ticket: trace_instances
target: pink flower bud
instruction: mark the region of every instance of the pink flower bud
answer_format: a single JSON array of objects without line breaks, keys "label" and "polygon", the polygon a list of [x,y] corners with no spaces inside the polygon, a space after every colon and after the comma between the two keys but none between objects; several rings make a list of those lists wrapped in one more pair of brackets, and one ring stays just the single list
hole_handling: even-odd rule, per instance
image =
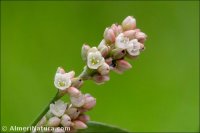
[{"label": "pink flower bud", "polygon": [[123,32],[121,25],[119,25],[113,24],[111,27],[111,28],[115,34],[115,36],[116,36]]},{"label": "pink flower bud", "polygon": [[109,80],[110,79],[108,75],[101,75],[97,74],[93,76],[93,80],[98,84],[103,84],[104,82]]},{"label": "pink flower bud", "polygon": [[132,68],[132,65],[126,61],[122,59],[123,60],[117,60],[116,65],[117,63],[117,69],[121,71],[124,71],[129,69]]},{"label": "pink flower bud", "polygon": [[65,127],[70,127],[71,125],[71,118],[66,114],[64,114],[61,119],[61,124]]},{"label": "pink flower bud", "polygon": [[106,57],[107,56],[109,51],[109,47],[106,45],[105,40],[102,40],[99,45],[98,48],[98,49],[103,57]]},{"label": "pink flower bud", "polygon": [[125,18],[122,23],[122,28],[125,30],[132,30],[136,28],[136,19],[131,16],[129,16]]},{"label": "pink flower bud", "polygon": [[83,129],[87,128],[87,125],[81,121],[77,120],[73,121],[74,125],[73,123],[73,128],[78,129]]},{"label": "pink flower bud", "polygon": [[49,119],[47,125],[50,127],[57,127],[60,123],[61,120],[57,117],[53,117]]},{"label": "pink flower bud", "polygon": [[94,97],[90,96],[85,96],[85,105],[84,103],[83,108],[84,108],[88,110],[93,108],[96,104],[96,99]]},{"label": "pink flower bud", "polygon": [[112,59],[119,59],[123,58],[126,54],[126,50],[119,48],[115,48],[117,49],[113,49],[111,52],[111,56],[114,58]]},{"label": "pink flower bud", "polygon": [[110,68],[108,64],[107,63],[103,63],[98,69],[98,71],[101,75],[105,75],[109,74]]},{"label": "pink flower bud", "polygon": [[87,57],[87,53],[90,48],[90,46],[85,44],[82,46],[81,55],[83,60],[86,61]]},{"label": "pink flower bud", "polygon": [[90,119],[91,118],[87,115],[84,114],[80,115],[77,119],[85,123],[89,121]]},{"label": "pink flower bud", "polygon": [[124,36],[129,38],[130,40],[135,39],[135,36],[137,32],[136,30],[129,30],[124,32]]},{"label": "pink flower bud", "polygon": [[110,28],[106,28],[104,32],[104,38],[107,43],[114,43],[115,41],[115,36],[114,31]]},{"label": "pink flower bud", "polygon": [[83,82],[84,81],[80,78],[73,78],[72,81],[72,86],[76,88],[80,88],[82,86]]},{"label": "pink flower bud", "polygon": [[67,92],[68,92],[70,96],[72,96],[76,97],[80,95],[81,93],[77,88],[73,87],[69,87],[67,90]]},{"label": "pink flower bud", "polygon": [[138,32],[135,34],[135,38],[138,39],[139,42],[144,43],[147,37],[148,36],[144,33],[142,32]]}]

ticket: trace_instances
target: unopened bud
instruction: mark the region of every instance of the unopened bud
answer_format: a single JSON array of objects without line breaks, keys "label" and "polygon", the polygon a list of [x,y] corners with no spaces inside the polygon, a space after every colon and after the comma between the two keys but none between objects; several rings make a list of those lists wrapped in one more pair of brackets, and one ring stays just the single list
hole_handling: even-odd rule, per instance
[{"label": "unopened bud", "polygon": [[83,80],[80,78],[73,78],[72,81],[72,86],[76,88],[80,88],[83,83]]},{"label": "unopened bud", "polygon": [[73,122],[74,124],[73,123],[73,128],[78,129],[83,129],[87,128],[87,125],[81,121],[77,120]]},{"label": "unopened bud", "polygon": [[111,43],[115,42],[115,36],[114,31],[110,28],[106,28],[104,32],[104,38],[107,43]]},{"label": "unopened bud", "polygon": [[66,114],[68,114],[69,115],[71,119],[75,119],[79,116],[80,112],[77,108],[71,107],[66,110]]},{"label": "unopened bud", "polygon": [[126,17],[123,21],[122,24],[123,31],[124,30],[132,30],[136,28],[136,19],[131,16]]},{"label": "unopened bud", "polygon": [[148,36],[144,33],[142,32],[138,32],[135,34],[135,38],[138,39],[139,42],[144,43],[147,37]]},{"label": "unopened bud", "polygon": [[73,87],[69,87],[67,90],[67,92],[68,92],[70,96],[75,97],[79,96],[81,93],[77,88]]},{"label": "unopened bud", "polygon": [[118,34],[122,33],[123,30],[122,29],[121,25],[119,25],[113,24],[111,27],[113,31],[115,34],[115,36],[120,35]]},{"label": "unopened bud", "polygon": [[85,102],[85,99],[83,94],[79,94],[81,95],[74,97],[76,96],[72,96],[71,95],[70,100],[73,106],[77,107],[81,107]]},{"label": "unopened bud", "polygon": [[101,75],[97,74],[93,76],[93,80],[98,84],[103,84],[104,82],[109,80],[110,79],[108,75]]},{"label": "unopened bud", "polygon": [[87,115],[84,114],[80,115],[77,119],[85,123],[89,121],[90,119],[91,118]]},{"label": "unopened bud", "polygon": [[84,108],[88,110],[93,108],[96,104],[96,99],[94,97],[90,96],[86,96],[85,99],[85,104],[83,105],[83,109]]},{"label": "unopened bud", "polygon": [[115,48],[117,49],[113,49],[111,52],[111,56],[112,54],[113,59],[119,59],[123,58],[126,54],[126,51],[125,50],[120,48]]},{"label": "unopened bud", "polygon": [[71,123],[71,118],[66,114],[64,114],[61,119],[61,124],[65,127],[70,127]]},{"label": "unopened bud", "polygon": [[98,69],[98,72],[102,75],[107,75],[109,73],[110,69],[109,65],[107,63],[103,63]]},{"label": "unopened bud", "polygon": [[118,65],[116,66],[120,71],[124,71],[129,69],[132,68],[132,65],[126,61],[124,60],[117,60],[116,64]]},{"label": "unopened bud", "polygon": [[50,127],[57,127],[60,123],[61,120],[57,117],[53,117],[49,119],[47,125]]},{"label": "unopened bud", "polygon": [[87,53],[90,48],[90,46],[85,44],[82,46],[81,55],[83,60],[86,61],[87,59]]}]

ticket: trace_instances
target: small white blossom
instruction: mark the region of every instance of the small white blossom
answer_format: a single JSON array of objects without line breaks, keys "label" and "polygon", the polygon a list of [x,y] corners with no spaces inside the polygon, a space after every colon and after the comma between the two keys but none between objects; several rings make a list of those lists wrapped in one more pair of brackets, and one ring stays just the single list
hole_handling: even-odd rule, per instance
[{"label": "small white blossom", "polygon": [[98,50],[95,50],[94,48],[91,50],[89,50],[87,58],[87,63],[88,67],[92,69],[96,69],[104,63],[105,61],[101,54]]},{"label": "small white blossom", "polygon": [[140,44],[137,39],[129,40],[129,38],[124,36],[125,35],[121,33],[116,39],[116,43],[115,44],[117,48],[119,48],[126,49],[128,53],[132,56],[136,56],[140,54]]},{"label": "small white blossom", "polygon": [[122,33],[117,36],[115,44],[117,48],[127,49],[130,45],[130,42],[128,37],[125,37],[123,33]]},{"label": "small white blossom", "polygon": [[60,117],[61,116],[63,115],[66,109],[67,105],[68,104],[66,104],[61,100],[59,100],[54,103],[56,104],[50,104],[50,112],[56,116]]},{"label": "small white blossom", "polygon": [[127,49],[128,53],[132,56],[136,56],[140,54],[140,44],[137,39],[134,39],[130,41],[129,44],[130,44],[128,48]]},{"label": "small white blossom", "polygon": [[67,73],[61,74],[63,73],[56,73],[55,77],[54,82],[55,87],[61,90],[65,90],[67,88],[71,86],[71,74]]}]

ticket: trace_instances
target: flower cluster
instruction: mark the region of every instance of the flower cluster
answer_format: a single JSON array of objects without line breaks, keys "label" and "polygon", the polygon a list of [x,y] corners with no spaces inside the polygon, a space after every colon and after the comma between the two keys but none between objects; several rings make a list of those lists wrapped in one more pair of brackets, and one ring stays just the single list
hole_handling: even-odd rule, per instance
[{"label": "flower cluster", "polygon": [[[55,87],[59,90],[60,97],[66,94],[70,95],[70,102],[66,103],[60,99],[51,104],[48,112],[36,126],[61,127],[70,127],[72,132],[77,129],[82,129],[87,128],[86,122],[89,120],[89,116],[86,115],[85,112],[93,108],[96,104],[96,99],[89,94],[82,94],[79,88],[83,85],[83,80],[92,79],[98,84],[104,83],[109,80],[109,75],[110,69],[120,74],[129,69],[133,67],[127,60],[126,62],[126,57],[131,59],[135,59],[140,53],[144,48],[144,43],[147,37],[140,29],[136,28],[136,21],[134,17],[129,16],[124,19],[121,25],[113,24],[112,23],[111,27],[106,28],[103,35],[103,39],[97,47],[90,47],[89,45],[85,44],[82,46],[81,55],[86,64],[82,73],[77,77],[75,77],[75,72],[71,71],[67,73],[63,69],[59,67],[57,71],[55,76],[54,83]],[[66,132],[60,130],[57,132]]]}]

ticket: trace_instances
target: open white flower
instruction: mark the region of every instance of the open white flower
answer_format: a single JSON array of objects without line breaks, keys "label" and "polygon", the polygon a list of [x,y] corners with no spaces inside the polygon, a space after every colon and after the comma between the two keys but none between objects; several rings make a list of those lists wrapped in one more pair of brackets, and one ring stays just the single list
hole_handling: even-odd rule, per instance
[{"label": "open white flower", "polygon": [[123,33],[122,33],[118,35],[116,39],[115,46],[118,48],[127,49],[130,45],[130,43],[128,42],[130,42],[128,37],[125,37]]},{"label": "open white flower", "polygon": [[117,48],[119,48],[126,49],[128,53],[132,56],[136,56],[140,54],[140,48],[141,44],[139,43],[137,39],[135,39],[129,40],[129,38],[124,36],[124,34],[122,33],[118,35],[116,39],[116,43],[115,44]]},{"label": "open white flower", "polygon": [[105,61],[101,54],[97,49],[98,48],[93,47],[95,48],[90,48],[92,49],[88,51],[87,59],[87,63],[88,67],[92,69],[96,69],[104,63]]},{"label": "open white flower", "polygon": [[54,103],[56,104],[50,104],[50,112],[56,116],[61,117],[64,113],[66,109],[67,105],[68,104],[66,104],[61,100],[59,100]]},{"label": "open white flower", "polygon": [[129,42],[129,47],[127,49],[128,53],[132,56],[136,56],[140,54],[140,44],[137,39],[134,39]]},{"label": "open white flower", "polygon": [[61,73],[56,73],[55,77],[54,82],[55,87],[61,90],[65,90],[67,88],[71,86],[71,75],[68,73],[63,73],[65,74]]}]

